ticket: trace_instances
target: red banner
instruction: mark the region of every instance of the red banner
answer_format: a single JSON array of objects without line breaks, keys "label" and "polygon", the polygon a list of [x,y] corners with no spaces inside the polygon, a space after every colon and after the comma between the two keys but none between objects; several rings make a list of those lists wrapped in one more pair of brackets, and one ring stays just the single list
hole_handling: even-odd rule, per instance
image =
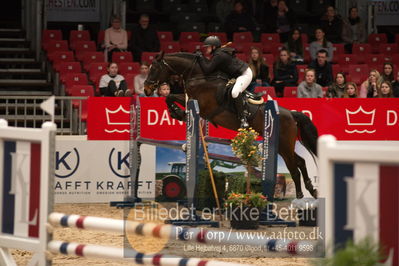
[{"label": "red banner", "polygon": [[131,98],[111,97],[89,97],[88,102],[87,134],[89,140],[129,140],[130,120],[130,108]]},{"label": "red banner", "polygon": [[157,98],[153,97],[147,98],[140,98],[141,113],[140,118],[140,125],[141,137],[152,139],[161,140],[185,140],[186,136],[186,127],[184,122],[176,120],[170,117],[166,104],[164,97]]},{"label": "red banner", "polygon": [[[399,99],[309,99],[283,98],[278,100],[278,105],[288,109],[301,111],[310,117],[318,129],[319,135],[326,134],[331,134],[340,140],[399,140]],[[89,98],[88,131],[88,140],[114,140],[129,139],[128,111],[130,102],[129,98]],[[171,118],[167,110],[164,98],[154,98],[140,98],[141,110],[140,121],[141,137],[162,140],[185,140],[185,124]],[[234,132],[220,127],[216,128],[210,125],[209,133],[212,137],[231,138],[236,134]]]},{"label": "red banner", "polygon": [[319,135],[328,134],[332,134],[339,140],[399,140],[399,99],[394,98],[390,99],[294,99],[286,98],[278,100],[279,106],[283,106],[288,109],[300,111],[308,115],[316,126],[318,130]]}]

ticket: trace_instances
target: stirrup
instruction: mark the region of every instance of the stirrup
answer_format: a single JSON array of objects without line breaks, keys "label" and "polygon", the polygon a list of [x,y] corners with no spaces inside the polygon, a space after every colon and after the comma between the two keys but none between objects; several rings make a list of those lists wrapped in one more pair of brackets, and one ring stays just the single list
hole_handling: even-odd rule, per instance
[{"label": "stirrup", "polygon": [[248,102],[248,103],[256,105],[260,105],[264,103],[264,100],[262,96],[265,94],[263,93],[253,93],[245,91],[244,94],[244,96]]},{"label": "stirrup", "polygon": [[248,91],[244,91],[246,97],[249,99],[257,101],[261,100],[263,95],[264,95],[264,92],[254,93]]}]

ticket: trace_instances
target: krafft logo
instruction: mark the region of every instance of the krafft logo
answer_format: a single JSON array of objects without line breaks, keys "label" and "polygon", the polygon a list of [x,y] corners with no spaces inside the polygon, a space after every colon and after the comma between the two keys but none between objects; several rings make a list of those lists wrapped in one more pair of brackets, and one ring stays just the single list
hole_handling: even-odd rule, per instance
[{"label": "krafft logo", "polygon": [[109,156],[109,166],[112,172],[117,176],[122,178],[126,178],[130,177],[130,171],[129,156],[129,152],[125,153],[127,152],[118,151],[114,148],[111,149]]},{"label": "krafft logo", "polygon": [[[374,109],[370,111],[365,111],[361,106],[355,111],[349,111],[348,109],[344,109],[346,110],[347,125],[350,126],[354,126],[358,127],[352,130],[345,129],[345,132],[350,134],[357,133],[361,134],[366,133],[370,134],[376,132],[376,129],[372,130],[368,130],[364,127],[369,127],[374,125],[374,121],[376,110],[377,109]],[[360,125],[360,130],[358,130],[358,129]]]},{"label": "krafft logo", "polygon": [[75,173],[79,167],[80,162],[80,158],[78,150],[74,147],[73,150],[64,152],[56,151],[56,177],[61,178],[65,178],[69,177]]}]

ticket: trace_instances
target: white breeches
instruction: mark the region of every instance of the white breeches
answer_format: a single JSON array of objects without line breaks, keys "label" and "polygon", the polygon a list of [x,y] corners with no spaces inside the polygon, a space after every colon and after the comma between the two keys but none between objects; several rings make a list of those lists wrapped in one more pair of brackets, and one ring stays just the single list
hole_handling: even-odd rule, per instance
[{"label": "white breeches", "polygon": [[239,94],[245,90],[251,82],[253,77],[253,75],[252,70],[248,67],[246,71],[240,76],[237,78],[234,86],[232,90],[232,96],[233,98],[237,98]]}]

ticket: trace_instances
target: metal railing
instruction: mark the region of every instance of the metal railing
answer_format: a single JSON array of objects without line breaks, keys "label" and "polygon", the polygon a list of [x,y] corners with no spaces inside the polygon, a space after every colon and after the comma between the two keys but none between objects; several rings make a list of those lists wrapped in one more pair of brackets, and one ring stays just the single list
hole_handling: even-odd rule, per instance
[{"label": "metal railing", "polygon": [[[3,118],[7,120],[10,126],[28,127],[39,128],[43,122],[51,120],[51,117],[40,108],[40,104],[49,98],[46,96],[0,96],[0,118]],[[86,124],[82,118],[83,104],[86,104],[87,97],[73,97],[59,96],[55,98],[55,114],[54,121],[57,125],[57,134],[62,135],[82,135],[86,134]]]}]

